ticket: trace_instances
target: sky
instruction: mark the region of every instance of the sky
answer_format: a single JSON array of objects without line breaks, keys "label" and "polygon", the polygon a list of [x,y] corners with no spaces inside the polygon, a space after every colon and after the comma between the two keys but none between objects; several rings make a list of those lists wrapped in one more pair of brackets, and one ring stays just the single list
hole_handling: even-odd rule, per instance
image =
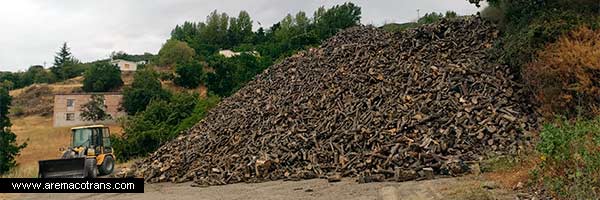
[{"label": "sky", "polygon": [[465,0],[291,0],[287,1],[279,0],[15,0],[0,2],[0,54],[0,71],[22,71],[33,65],[51,66],[55,55],[62,43],[67,42],[74,56],[81,61],[86,62],[108,58],[112,51],[123,51],[130,54],[157,53],[162,45],[170,36],[170,31],[178,24],[188,21],[204,21],[207,15],[214,10],[227,13],[231,16],[236,16],[242,10],[246,10],[255,22],[254,29],[258,28],[260,23],[264,27],[269,27],[280,20],[289,13],[304,11],[310,16],[320,6],[328,7],[350,1],[362,8],[362,24],[382,25],[386,23],[401,23],[417,20],[417,8],[421,15],[430,12],[444,12],[448,10],[456,11],[460,15],[474,14],[479,10]]}]

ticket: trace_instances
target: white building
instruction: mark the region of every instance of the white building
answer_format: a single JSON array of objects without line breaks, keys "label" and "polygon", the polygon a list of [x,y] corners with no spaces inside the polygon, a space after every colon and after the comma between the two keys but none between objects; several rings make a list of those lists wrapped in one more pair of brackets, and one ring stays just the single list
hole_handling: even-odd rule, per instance
[{"label": "white building", "polygon": [[256,51],[240,52],[235,52],[231,50],[221,50],[220,49],[219,54],[227,58],[231,58],[232,57],[241,55],[241,53],[247,53],[251,54],[255,56],[259,56],[259,53]]},{"label": "white building", "polygon": [[111,64],[116,65],[120,68],[120,70],[124,72],[135,71],[137,70],[138,63],[121,59],[111,60]]}]

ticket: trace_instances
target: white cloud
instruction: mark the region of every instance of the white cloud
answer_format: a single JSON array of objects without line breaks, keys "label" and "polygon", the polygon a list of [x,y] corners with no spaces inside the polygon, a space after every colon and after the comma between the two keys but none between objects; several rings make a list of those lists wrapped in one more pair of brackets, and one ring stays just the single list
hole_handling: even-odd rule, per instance
[{"label": "white cloud", "polygon": [[[295,13],[302,10],[310,15],[321,5],[328,7],[346,2],[342,0],[293,0],[289,1],[271,0],[161,0],[107,0],[99,1],[77,0],[46,1],[32,0],[19,0],[17,1],[3,1],[0,5],[0,62],[0,71],[13,71],[26,69],[30,65],[47,63],[48,67],[52,63],[54,54],[63,42],[68,42],[75,57],[83,61],[90,61],[105,58],[113,51],[122,51],[138,54],[146,52],[156,53],[175,25],[187,21],[204,21],[207,15],[214,10],[236,16],[240,10],[247,10],[255,21],[267,27],[283,18],[288,13]],[[472,14],[478,10],[464,0],[421,0],[417,1],[403,0],[354,0],[353,2],[362,7],[363,23],[380,25],[386,22],[407,22],[417,18],[416,9],[420,9],[422,14],[428,12],[444,12],[451,9],[461,14]]]}]

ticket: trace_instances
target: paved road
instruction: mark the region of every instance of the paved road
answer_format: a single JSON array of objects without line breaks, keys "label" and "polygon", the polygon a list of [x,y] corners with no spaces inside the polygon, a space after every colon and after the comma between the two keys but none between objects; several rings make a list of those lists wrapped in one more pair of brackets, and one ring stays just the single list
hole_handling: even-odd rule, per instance
[{"label": "paved road", "polygon": [[350,178],[337,183],[329,183],[325,180],[321,179],[298,181],[276,181],[254,184],[236,184],[203,188],[190,187],[190,183],[176,184],[167,183],[155,184],[145,184],[145,194],[23,194],[0,197],[0,199],[5,198],[24,200],[44,199],[77,200],[113,200],[132,200],[136,199],[151,200],[163,200],[167,199],[188,200],[217,199],[321,199],[342,199],[346,200],[363,199],[463,199],[516,199],[516,194],[500,189],[484,189],[482,185],[490,184],[479,178],[471,177],[429,180],[429,181],[408,182],[398,183],[394,182],[359,184]]}]

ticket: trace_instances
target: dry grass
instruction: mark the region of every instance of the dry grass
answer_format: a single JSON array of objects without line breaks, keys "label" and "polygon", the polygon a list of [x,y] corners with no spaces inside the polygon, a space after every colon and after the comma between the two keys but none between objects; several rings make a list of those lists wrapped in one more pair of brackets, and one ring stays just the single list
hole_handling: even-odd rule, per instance
[{"label": "dry grass", "polygon": [[36,165],[28,165],[26,166],[20,166],[12,170],[8,173],[4,175],[3,174],[0,178],[36,178],[38,174],[38,166]]},{"label": "dry grass", "polygon": [[67,127],[63,128],[53,128],[52,117],[30,116],[28,117],[11,119],[13,125],[11,129],[17,136],[18,143],[27,142],[28,146],[24,149],[22,151],[20,155],[16,160],[20,166],[26,168],[33,165],[37,166],[37,161],[40,160],[57,158],[61,155],[59,148],[68,146],[70,142],[70,128]]},{"label": "dry grass", "polygon": [[54,93],[68,93],[80,91],[83,85],[82,82],[84,77],[80,76],[65,81],[51,84],[34,84],[30,86],[10,91],[10,95],[14,97],[18,96],[29,89],[33,87],[46,86],[50,87]]},{"label": "dry grass", "polygon": [[[16,159],[18,166],[13,172],[9,173],[6,177],[32,177],[37,176],[37,162],[40,160],[55,159],[60,157],[62,155],[58,148],[70,146],[70,127],[63,127],[57,128],[53,127],[52,118],[50,117],[32,116],[22,118],[15,118],[11,119],[13,125],[11,129],[17,136],[18,143],[26,142],[29,144]],[[117,126],[110,126],[111,132],[114,134],[121,134],[121,128]]]},{"label": "dry grass", "polygon": [[592,116],[600,114],[600,30],[593,31],[587,28],[583,27],[559,38],[557,42],[549,45],[542,51],[537,54],[537,60],[523,67],[523,77],[528,84],[535,93],[537,99],[541,104],[542,108],[542,112],[546,117],[553,118],[555,114],[566,115],[570,117],[579,115]]}]

